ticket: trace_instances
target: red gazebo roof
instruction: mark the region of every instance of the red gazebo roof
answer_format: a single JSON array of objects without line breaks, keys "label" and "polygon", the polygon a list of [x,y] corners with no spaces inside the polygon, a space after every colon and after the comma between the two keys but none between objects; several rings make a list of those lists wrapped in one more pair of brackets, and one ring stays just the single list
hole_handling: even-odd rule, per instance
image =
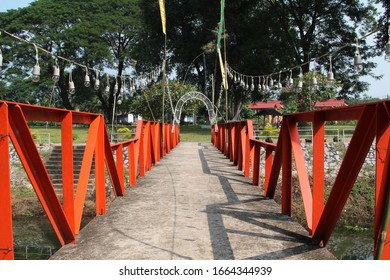
[{"label": "red gazebo roof", "polygon": [[277,100],[268,100],[270,101],[260,102],[253,102],[249,104],[248,108],[253,110],[268,109],[270,108],[275,109],[279,109],[283,108],[283,105],[281,101]]},{"label": "red gazebo roof", "polygon": [[345,100],[343,99],[338,100],[336,99],[329,99],[329,100],[321,102],[319,101],[316,102],[314,107],[317,108],[322,108],[339,107],[348,106],[345,102]]}]

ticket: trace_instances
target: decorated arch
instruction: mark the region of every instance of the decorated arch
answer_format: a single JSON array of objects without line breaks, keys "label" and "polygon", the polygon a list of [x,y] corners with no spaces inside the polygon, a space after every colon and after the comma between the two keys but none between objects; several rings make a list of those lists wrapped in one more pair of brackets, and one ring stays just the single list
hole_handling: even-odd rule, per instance
[{"label": "decorated arch", "polygon": [[210,123],[212,125],[216,123],[216,115],[213,104],[212,103],[207,96],[202,93],[193,91],[185,94],[180,98],[175,107],[174,120],[175,123],[180,124],[182,109],[184,105],[187,101],[195,99],[203,102],[207,109]]}]

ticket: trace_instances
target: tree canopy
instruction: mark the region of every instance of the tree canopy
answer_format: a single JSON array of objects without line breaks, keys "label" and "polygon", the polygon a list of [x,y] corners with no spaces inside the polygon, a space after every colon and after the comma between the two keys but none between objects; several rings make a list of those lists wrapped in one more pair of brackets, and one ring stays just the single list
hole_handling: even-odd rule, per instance
[{"label": "tree canopy", "polygon": [[[37,0],[28,7],[1,13],[0,28],[24,38],[57,55],[98,70],[110,73],[110,91],[106,92],[105,77],[100,76],[101,84],[99,90],[83,86],[86,69],[77,65],[70,65],[69,61],[58,60],[61,71],[60,79],[55,85],[51,79],[55,61],[52,55],[39,52],[39,61],[41,68],[41,82],[31,83],[31,70],[35,62],[34,46],[23,44],[9,36],[0,36],[0,44],[4,58],[0,84],[0,98],[14,101],[104,113],[110,120],[114,101],[118,99],[123,82],[114,77],[144,73],[162,65],[164,45],[158,2],[150,0],[93,0],[89,1],[75,0]],[[388,1],[375,1],[384,3],[387,12],[382,15],[379,24],[375,19],[378,15],[371,1],[350,0],[346,1],[334,0],[327,1],[315,0],[239,0],[227,1],[225,11],[226,27],[222,49],[228,64],[238,72],[252,76],[261,76],[298,65],[303,65],[303,73],[311,72],[309,61],[320,55],[338,50],[333,57],[333,67],[338,86],[333,95],[344,98],[357,97],[369,86],[358,78],[363,75],[372,75],[372,69],[376,66],[369,60],[383,50],[383,43],[374,48],[368,46],[365,39],[359,40],[359,50],[363,58],[364,70],[358,75],[353,70],[354,44],[344,46],[379,26],[384,26],[388,23],[389,13]],[[215,101],[223,112],[226,97],[221,90],[221,78],[216,51],[216,43],[220,14],[220,1],[166,0],[167,30],[167,72],[179,81],[192,84],[211,96],[213,79],[215,83]],[[278,92],[266,93],[256,87],[253,91],[231,81],[228,95],[230,118],[238,117],[243,104],[253,100],[263,100],[269,98],[286,98],[287,93],[282,96]],[[316,70],[325,74],[329,66],[328,58],[324,57],[316,61],[320,66]],[[69,94],[68,85],[70,70],[76,87],[76,95]],[[127,110],[136,109],[139,105],[134,97],[126,100]],[[296,100],[307,98],[304,91],[287,97]],[[319,99],[327,93],[319,91],[310,98]],[[94,79],[97,72],[89,71],[90,78]],[[287,85],[287,77],[283,77],[283,86]],[[114,83],[118,83],[119,90],[115,90]]]}]

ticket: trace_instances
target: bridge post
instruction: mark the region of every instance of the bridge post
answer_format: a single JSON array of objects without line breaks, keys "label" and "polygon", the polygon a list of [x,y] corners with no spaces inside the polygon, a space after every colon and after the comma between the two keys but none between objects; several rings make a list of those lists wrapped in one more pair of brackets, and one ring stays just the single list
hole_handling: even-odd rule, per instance
[{"label": "bridge post", "polygon": [[129,165],[128,163],[129,171],[129,182],[130,186],[135,186],[136,184],[136,176],[137,168],[135,156],[135,143],[133,142],[131,142],[128,147],[128,151]]},{"label": "bridge post", "polygon": [[259,178],[260,160],[260,150],[261,148],[259,144],[257,143],[253,143],[253,151],[254,149],[253,156],[253,160],[252,181],[252,185],[259,186]]},{"label": "bridge post", "polygon": [[254,138],[253,137],[253,129],[252,122],[253,121],[249,120],[247,122],[246,120],[245,135],[245,139],[244,137],[245,142],[244,159],[244,175],[245,177],[249,177],[250,175],[250,166],[251,152],[250,139]]},{"label": "bridge post", "polygon": [[292,212],[292,148],[291,143],[290,134],[288,130],[289,129],[288,120],[284,118],[283,121],[281,132],[283,134],[282,139],[282,152],[283,150],[282,157],[282,214],[285,214],[291,216]]},{"label": "bridge post", "polygon": [[123,145],[121,144],[119,144],[115,152],[116,152],[116,167],[119,178],[120,184],[120,186],[122,190],[123,196],[125,192],[124,169],[124,162],[123,149]]},{"label": "bridge post", "polygon": [[12,219],[12,214],[10,180],[10,169],[9,146],[9,130],[8,111],[8,107],[6,103],[0,103],[0,161],[2,166],[0,169],[0,223],[1,227],[0,234],[0,260],[14,260],[13,234]]},{"label": "bridge post", "polygon": [[[104,157],[104,120],[103,116],[99,116],[99,122],[98,133],[96,141],[95,152],[95,177],[96,191],[95,189],[96,197],[96,215],[102,215],[106,214],[106,197],[105,180]],[[123,163],[122,165],[122,171],[123,169]]]},{"label": "bridge post", "polygon": [[303,152],[298,131],[296,119],[290,117],[287,121],[290,140],[295,162],[299,183],[302,198],[305,211],[307,226],[311,234],[312,228],[312,207],[313,201],[308,174],[306,166]]},{"label": "bridge post", "polygon": [[272,155],[273,149],[270,147],[272,146],[266,146],[265,163],[265,173],[264,190],[268,187],[268,186],[271,179],[271,175],[273,160]]},{"label": "bridge post", "polygon": [[377,119],[376,128],[377,132],[376,137],[376,192],[375,209],[374,232],[375,241],[374,250],[374,255],[376,259],[390,259],[390,235],[388,219],[390,218],[385,213],[389,211],[390,181],[390,108],[385,103],[377,105]]},{"label": "bridge post", "polygon": [[313,201],[312,206],[313,210],[312,219],[312,235],[315,232],[324,208],[324,189],[325,185],[324,176],[324,143],[325,135],[324,114],[320,111],[314,113],[313,128],[313,192]]},{"label": "bridge post", "polygon": [[61,122],[61,136],[62,148],[61,146],[62,154],[62,163],[63,201],[63,206],[65,214],[68,220],[73,233],[75,233],[74,198],[74,171],[73,148],[73,116],[71,111],[64,114],[64,116]]}]

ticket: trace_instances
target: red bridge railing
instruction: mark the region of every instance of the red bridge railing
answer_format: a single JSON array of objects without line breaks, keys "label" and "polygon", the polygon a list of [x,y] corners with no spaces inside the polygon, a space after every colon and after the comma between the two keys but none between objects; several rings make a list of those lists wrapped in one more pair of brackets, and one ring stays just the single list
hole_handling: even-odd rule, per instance
[{"label": "red bridge railing", "polygon": [[[10,176],[9,140],[11,140],[31,183],[61,245],[75,242],[75,237],[79,233],[92,163],[95,159],[95,196],[96,215],[102,215],[106,213],[105,165],[106,165],[115,196],[123,196],[125,192],[124,162],[123,157],[124,148],[128,150],[129,186],[135,186],[138,169],[140,177],[144,175],[151,167],[160,160],[161,154],[165,155],[179,143],[178,126],[172,131],[172,126],[167,123],[164,127],[159,123],[140,120],[137,124],[136,135],[134,139],[112,145],[109,141],[103,115],[57,109],[0,101],[0,227],[0,259],[14,259],[12,220],[12,210]],[[61,124],[62,153],[62,169],[63,189],[62,204],[56,193],[48,173],[38,151],[27,122],[27,120],[57,122]],[[88,135],[77,185],[74,189],[73,138],[73,127],[76,123],[89,125]],[[164,135],[164,147],[162,147],[162,135]]]},{"label": "red bridge railing", "polygon": [[[390,259],[390,234],[389,230],[390,194],[390,101],[377,102],[340,108],[284,115],[277,145],[257,140],[253,136],[252,121],[233,122],[212,127],[212,141],[216,147],[226,155],[239,169],[244,171],[244,176],[250,176],[252,170],[252,183],[259,186],[260,151],[265,148],[265,178],[263,183],[265,196],[273,198],[281,169],[282,171],[282,214],[292,215],[292,166],[293,154],[298,177],[299,185],[306,217],[307,227],[314,243],[326,245],[333,231],[352,189],[370,148],[376,138],[376,168],[374,234],[374,255],[376,259]],[[328,198],[325,204],[324,153],[325,121],[345,121],[347,120],[357,120],[356,128],[352,137]],[[303,154],[298,128],[298,122],[308,122],[313,124],[313,148],[312,185],[310,182]]]}]

